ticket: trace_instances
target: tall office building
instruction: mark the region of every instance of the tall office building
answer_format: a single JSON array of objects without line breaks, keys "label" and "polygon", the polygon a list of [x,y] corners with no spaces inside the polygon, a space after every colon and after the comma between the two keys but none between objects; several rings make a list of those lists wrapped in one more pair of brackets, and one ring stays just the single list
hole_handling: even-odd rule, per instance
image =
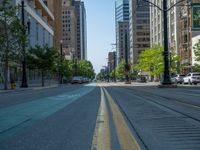
[{"label": "tall office building", "polygon": [[81,59],[87,59],[87,25],[86,14],[86,10],[84,4],[84,2],[81,2],[81,40],[82,38],[81,43]]},{"label": "tall office building", "polygon": [[113,71],[116,66],[116,52],[109,52],[108,55],[108,68],[110,73],[112,71],[112,69]]},{"label": "tall office building", "polygon": [[[150,7],[150,21],[151,19],[150,25],[151,31],[150,36],[151,34],[151,46],[155,44],[159,44],[162,46],[164,42],[164,37],[163,32],[164,34],[163,25],[163,15],[162,11],[155,7]],[[168,13],[168,36],[169,46],[169,50],[174,52],[178,54],[178,16],[178,12],[180,7],[172,7]],[[162,6],[163,1],[161,0],[151,0],[151,2],[156,4],[157,5],[162,8],[163,4]],[[171,0],[167,1],[167,3],[168,8],[169,8],[176,3],[177,3],[178,0]]]},{"label": "tall office building", "polygon": [[55,17],[53,24],[54,35],[53,42],[54,40],[54,44],[53,44],[55,48],[58,48],[56,49],[60,50],[60,48],[62,37],[62,0],[43,0],[46,5],[47,5],[51,12]]},{"label": "tall office building", "polygon": [[74,0],[73,3],[74,7],[75,5],[76,19],[76,33],[77,31],[76,37],[77,39],[76,54],[75,54],[77,59],[87,59],[87,38],[86,21],[86,13],[85,9],[84,2],[83,2],[80,0]]},{"label": "tall office building", "polygon": [[150,26],[149,21],[150,23],[149,7],[148,3],[145,2],[141,0],[142,1],[133,0],[129,0],[130,10],[129,8],[130,14],[129,26],[130,36],[130,59],[133,64],[137,63],[138,57],[141,52],[146,49],[150,47]]},{"label": "tall office building", "polygon": [[[24,6],[25,14],[24,13],[25,21],[25,25],[27,26],[28,42],[30,47],[34,47],[36,45],[41,45],[39,46],[48,45],[49,47],[53,47],[53,40],[54,32],[53,28],[54,16],[49,9],[45,4],[43,1],[34,0],[30,1],[29,0],[25,0],[24,2],[25,8]],[[15,0],[15,5],[21,4],[21,1]],[[21,10],[19,16],[20,18],[21,16]]]},{"label": "tall office building", "polygon": [[[180,59],[181,73],[186,74],[192,71],[192,66],[194,66],[196,64],[200,64],[200,63],[195,61],[194,48],[193,48],[200,38],[200,29],[194,29],[193,25],[192,24],[192,7],[185,1],[181,3],[182,7],[180,9],[178,17],[178,33],[179,41],[178,45],[179,51]],[[200,3],[200,0],[193,0],[193,3]],[[195,13],[194,11],[193,13]]]},{"label": "tall office building", "polygon": [[126,52],[124,51],[127,51],[128,59],[130,55],[128,54],[130,54],[129,51],[130,50],[129,47],[130,43],[129,45],[129,22],[125,21],[120,21],[118,22],[117,23],[118,28],[117,26],[118,29],[117,32],[118,37],[117,35],[117,61],[118,65],[122,60],[125,60],[126,55],[125,57]]},{"label": "tall office building", "polygon": [[[27,28],[27,46],[30,47],[34,47],[37,45],[42,46],[46,45],[50,47],[53,47],[53,42],[54,32],[53,28],[54,16],[49,9],[45,4],[45,2],[40,0],[24,0],[24,21],[25,25]],[[21,64],[11,63],[9,61],[9,68],[8,79],[9,79],[11,74],[16,80],[21,80]],[[28,78],[31,80],[38,78],[37,72],[31,70],[27,70]],[[12,4],[17,6],[22,4],[22,0],[12,0]],[[21,20],[22,15],[21,11],[22,7],[21,6],[19,12],[18,16]],[[0,67],[4,68],[3,67],[2,61],[0,61]],[[1,68],[0,70],[0,74],[2,74]],[[5,29],[1,28],[0,31]],[[2,23],[0,20],[0,24]]]},{"label": "tall office building", "polygon": [[63,44],[63,49],[65,56],[65,58],[70,59],[70,58],[75,56],[76,48],[77,44],[76,31],[77,28],[76,27],[77,24],[76,19],[75,8],[72,4],[73,1],[69,0],[63,0],[62,9],[62,26],[63,32],[62,30]]},{"label": "tall office building", "polygon": [[[115,3],[115,11],[116,29],[116,42],[117,60],[117,64],[119,64],[121,60],[125,59],[125,51],[126,49],[129,53],[129,40],[126,39],[129,39],[129,1],[127,0],[116,0]],[[128,47],[125,46],[128,45]]]}]

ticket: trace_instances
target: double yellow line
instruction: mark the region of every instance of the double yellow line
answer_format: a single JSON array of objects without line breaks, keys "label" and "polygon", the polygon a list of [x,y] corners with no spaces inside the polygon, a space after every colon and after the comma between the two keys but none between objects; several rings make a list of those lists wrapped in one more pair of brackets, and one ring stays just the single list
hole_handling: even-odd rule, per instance
[{"label": "double yellow line", "polygon": [[109,121],[108,108],[106,105],[106,100],[108,101],[109,107],[111,110],[112,116],[116,130],[117,135],[121,150],[140,150],[140,147],[133,135],[126,122],[119,108],[115,102],[105,88],[101,87],[101,103],[100,105],[96,123],[96,126],[93,138],[93,141],[91,150],[111,150],[111,138],[110,134]]}]

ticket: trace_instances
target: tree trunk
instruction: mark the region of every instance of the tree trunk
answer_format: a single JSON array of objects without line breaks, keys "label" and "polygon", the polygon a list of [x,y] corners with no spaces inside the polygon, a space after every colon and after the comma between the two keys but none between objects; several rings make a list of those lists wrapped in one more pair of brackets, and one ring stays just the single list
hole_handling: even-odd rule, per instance
[{"label": "tree trunk", "polygon": [[8,68],[9,70],[8,65],[8,50],[9,52],[8,47],[8,39],[9,41],[8,36],[8,32],[7,23],[7,19],[8,18],[4,17],[4,27],[6,39],[5,44],[6,42],[5,55],[5,59],[4,74],[4,80],[5,78],[4,85],[4,90],[7,90],[8,88]]},{"label": "tree trunk", "polygon": [[43,88],[45,84],[44,81],[45,83],[44,75],[44,71],[42,71],[42,86]]},{"label": "tree trunk", "polygon": [[4,73],[4,80],[5,78],[4,85],[4,90],[7,90],[8,88],[8,57],[6,56],[5,60]]}]

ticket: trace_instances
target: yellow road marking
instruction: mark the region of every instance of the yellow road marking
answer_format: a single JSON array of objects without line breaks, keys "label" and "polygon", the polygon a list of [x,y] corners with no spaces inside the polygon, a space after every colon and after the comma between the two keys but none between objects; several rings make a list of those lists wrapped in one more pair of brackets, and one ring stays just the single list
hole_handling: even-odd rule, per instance
[{"label": "yellow road marking", "polygon": [[[109,105],[111,109],[112,115],[115,125],[117,132],[117,134],[121,148],[123,150],[140,150],[140,146],[138,144],[136,140],[132,134],[124,118],[119,109],[119,108],[114,101],[105,88],[103,88],[105,92],[105,94],[109,103]],[[103,148],[102,150],[104,150]]]},{"label": "yellow road marking", "polygon": [[103,91],[101,88],[101,101],[96,122],[95,132],[94,132],[92,145],[91,150],[109,150],[111,149],[110,138],[110,133],[109,122],[109,118],[106,104],[105,100],[105,96]]}]

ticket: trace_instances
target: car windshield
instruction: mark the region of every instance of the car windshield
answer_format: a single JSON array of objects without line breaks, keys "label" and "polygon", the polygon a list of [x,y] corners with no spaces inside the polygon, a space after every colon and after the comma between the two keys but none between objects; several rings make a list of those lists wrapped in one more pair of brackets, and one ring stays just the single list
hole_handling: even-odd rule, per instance
[{"label": "car windshield", "polygon": [[195,73],[197,74],[193,74],[193,76],[200,76],[200,73]]},{"label": "car windshield", "polygon": [[185,75],[178,75],[181,77],[185,77]]},{"label": "car windshield", "polygon": [[82,78],[80,77],[73,77],[73,80],[80,80]]}]

